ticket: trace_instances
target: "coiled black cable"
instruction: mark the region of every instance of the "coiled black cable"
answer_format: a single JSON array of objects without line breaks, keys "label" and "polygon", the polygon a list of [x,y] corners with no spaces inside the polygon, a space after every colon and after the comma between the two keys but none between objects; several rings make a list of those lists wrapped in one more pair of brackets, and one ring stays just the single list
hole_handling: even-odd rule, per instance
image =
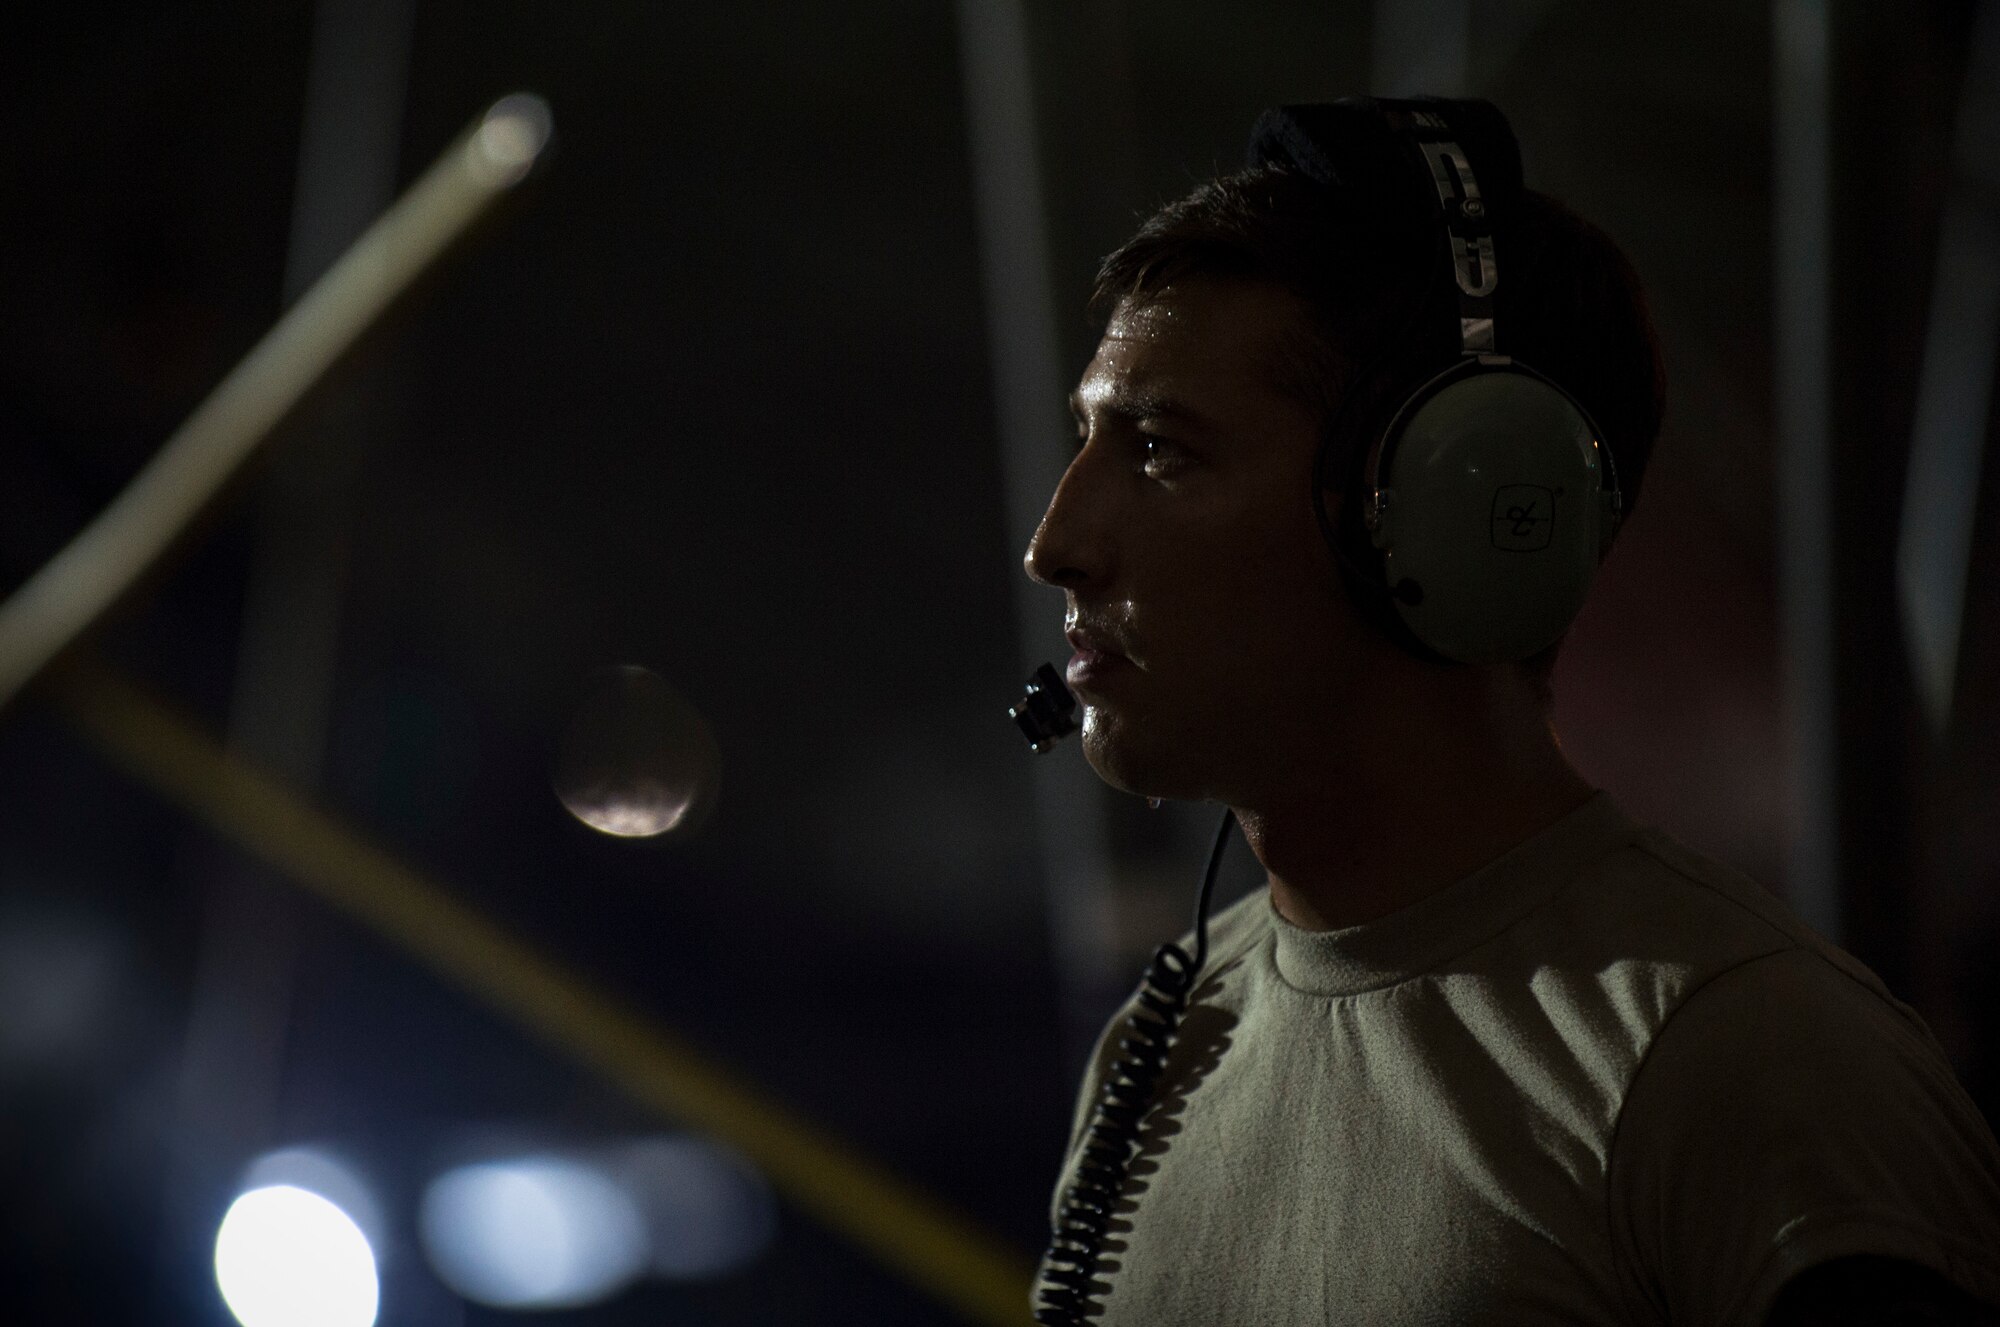
[{"label": "coiled black cable", "polygon": [[1119,1046],[1121,1056],[1102,1082],[1076,1175],[1063,1200],[1045,1259],[1035,1320],[1046,1327],[1079,1327],[1102,1310],[1091,1287],[1111,1220],[1123,1191],[1139,1137],[1141,1122],[1150,1108],[1176,1032],[1207,954],[1207,914],[1214,881],[1234,815],[1226,809],[1216,834],[1197,902],[1194,956],[1172,942],[1159,946],[1149,963]]}]

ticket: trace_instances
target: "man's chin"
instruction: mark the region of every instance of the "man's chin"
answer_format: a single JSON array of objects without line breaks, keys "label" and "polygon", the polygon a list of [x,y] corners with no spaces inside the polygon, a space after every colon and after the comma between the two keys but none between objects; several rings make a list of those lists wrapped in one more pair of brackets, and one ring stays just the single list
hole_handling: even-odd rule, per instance
[{"label": "man's chin", "polygon": [[1086,760],[1101,779],[1114,788],[1141,797],[1180,798],[1191,796],[1184,786],[1191,781],[1175,755],[1184,746],[1121,715],[1113,714],[1094,704],[1085,708],[1080,741]]}]

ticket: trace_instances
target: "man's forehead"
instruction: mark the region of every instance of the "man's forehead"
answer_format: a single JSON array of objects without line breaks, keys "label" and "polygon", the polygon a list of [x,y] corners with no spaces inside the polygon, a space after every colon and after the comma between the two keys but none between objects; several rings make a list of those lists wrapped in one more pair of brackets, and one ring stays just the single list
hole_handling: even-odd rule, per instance
[{"label": "man's forehead", "polygon": [[1113,308],[1103,338],[1208,351],[1241,342],[1246,336],[1275,335],[1294,326],[1302,308],[1294,294],[1270,282],[1198,277],[1122,297]]},{"label": "man's forehead", "polygon": [[1131,398],[1178,396],[1198,390],[1256,391],[1270,388],[1272,356],[1284,336],[1297,330],[1298,304],[1288,291],[1261,283],[1204,280],[1170,285],[1144,295],[1123,297],[1113,309],[1094,357],[1079,384],[1072,402],[1086,407]]}]

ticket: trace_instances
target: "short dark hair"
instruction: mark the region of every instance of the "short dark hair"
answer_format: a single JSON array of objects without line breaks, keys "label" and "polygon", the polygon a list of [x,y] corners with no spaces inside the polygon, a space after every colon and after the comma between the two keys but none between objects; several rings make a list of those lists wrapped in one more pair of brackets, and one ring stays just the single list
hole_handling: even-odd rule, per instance
[{"label": "short dark hair", "polygon": [[[1101,317],[1126,297],[1143,300],[1180,279],[1203,276],[1270,282],[1294,292],[1309,311],[1309,324],[1270,351],[1276,383],[1312,410],[1335,453],[1330,470],[1343,494],[1353,488],[1369,443],[1408,393],[1459,355],[1456,298],[1439,230],[1354,192],[1332,189],[1284,165],[1260,165],[1214,178],[1153,214],[1100,267],[1089,307]],[[1665,407],[1663,367],[1642,288],[1627,258],[1604,233],[1553,198],[1523,188],[1494,222],[1500,280],[1493,302],[1498,347],[1562,384],[1594,417],[1613,456],[1628,515],[1637,499]],[[1560,641],[1523,664],[1545,703]]]}]

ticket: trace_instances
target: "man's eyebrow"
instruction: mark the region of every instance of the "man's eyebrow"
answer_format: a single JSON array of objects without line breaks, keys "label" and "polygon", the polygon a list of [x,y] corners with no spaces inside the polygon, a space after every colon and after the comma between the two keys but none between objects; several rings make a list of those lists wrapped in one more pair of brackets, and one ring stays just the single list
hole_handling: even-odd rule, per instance
[{"label": "man's eyebrow", "polygon": [[[1100,414],[1131,422],[1147,419],[1171,419],[1207,428],[1212,421],[1192,407],[1160,391],[1141,385],[1120,384],[1094,396],[1094,402]],[[1068,400],[1071,413],[1081,422],[1086,417],[1081,389],[1070,392]]]}]

